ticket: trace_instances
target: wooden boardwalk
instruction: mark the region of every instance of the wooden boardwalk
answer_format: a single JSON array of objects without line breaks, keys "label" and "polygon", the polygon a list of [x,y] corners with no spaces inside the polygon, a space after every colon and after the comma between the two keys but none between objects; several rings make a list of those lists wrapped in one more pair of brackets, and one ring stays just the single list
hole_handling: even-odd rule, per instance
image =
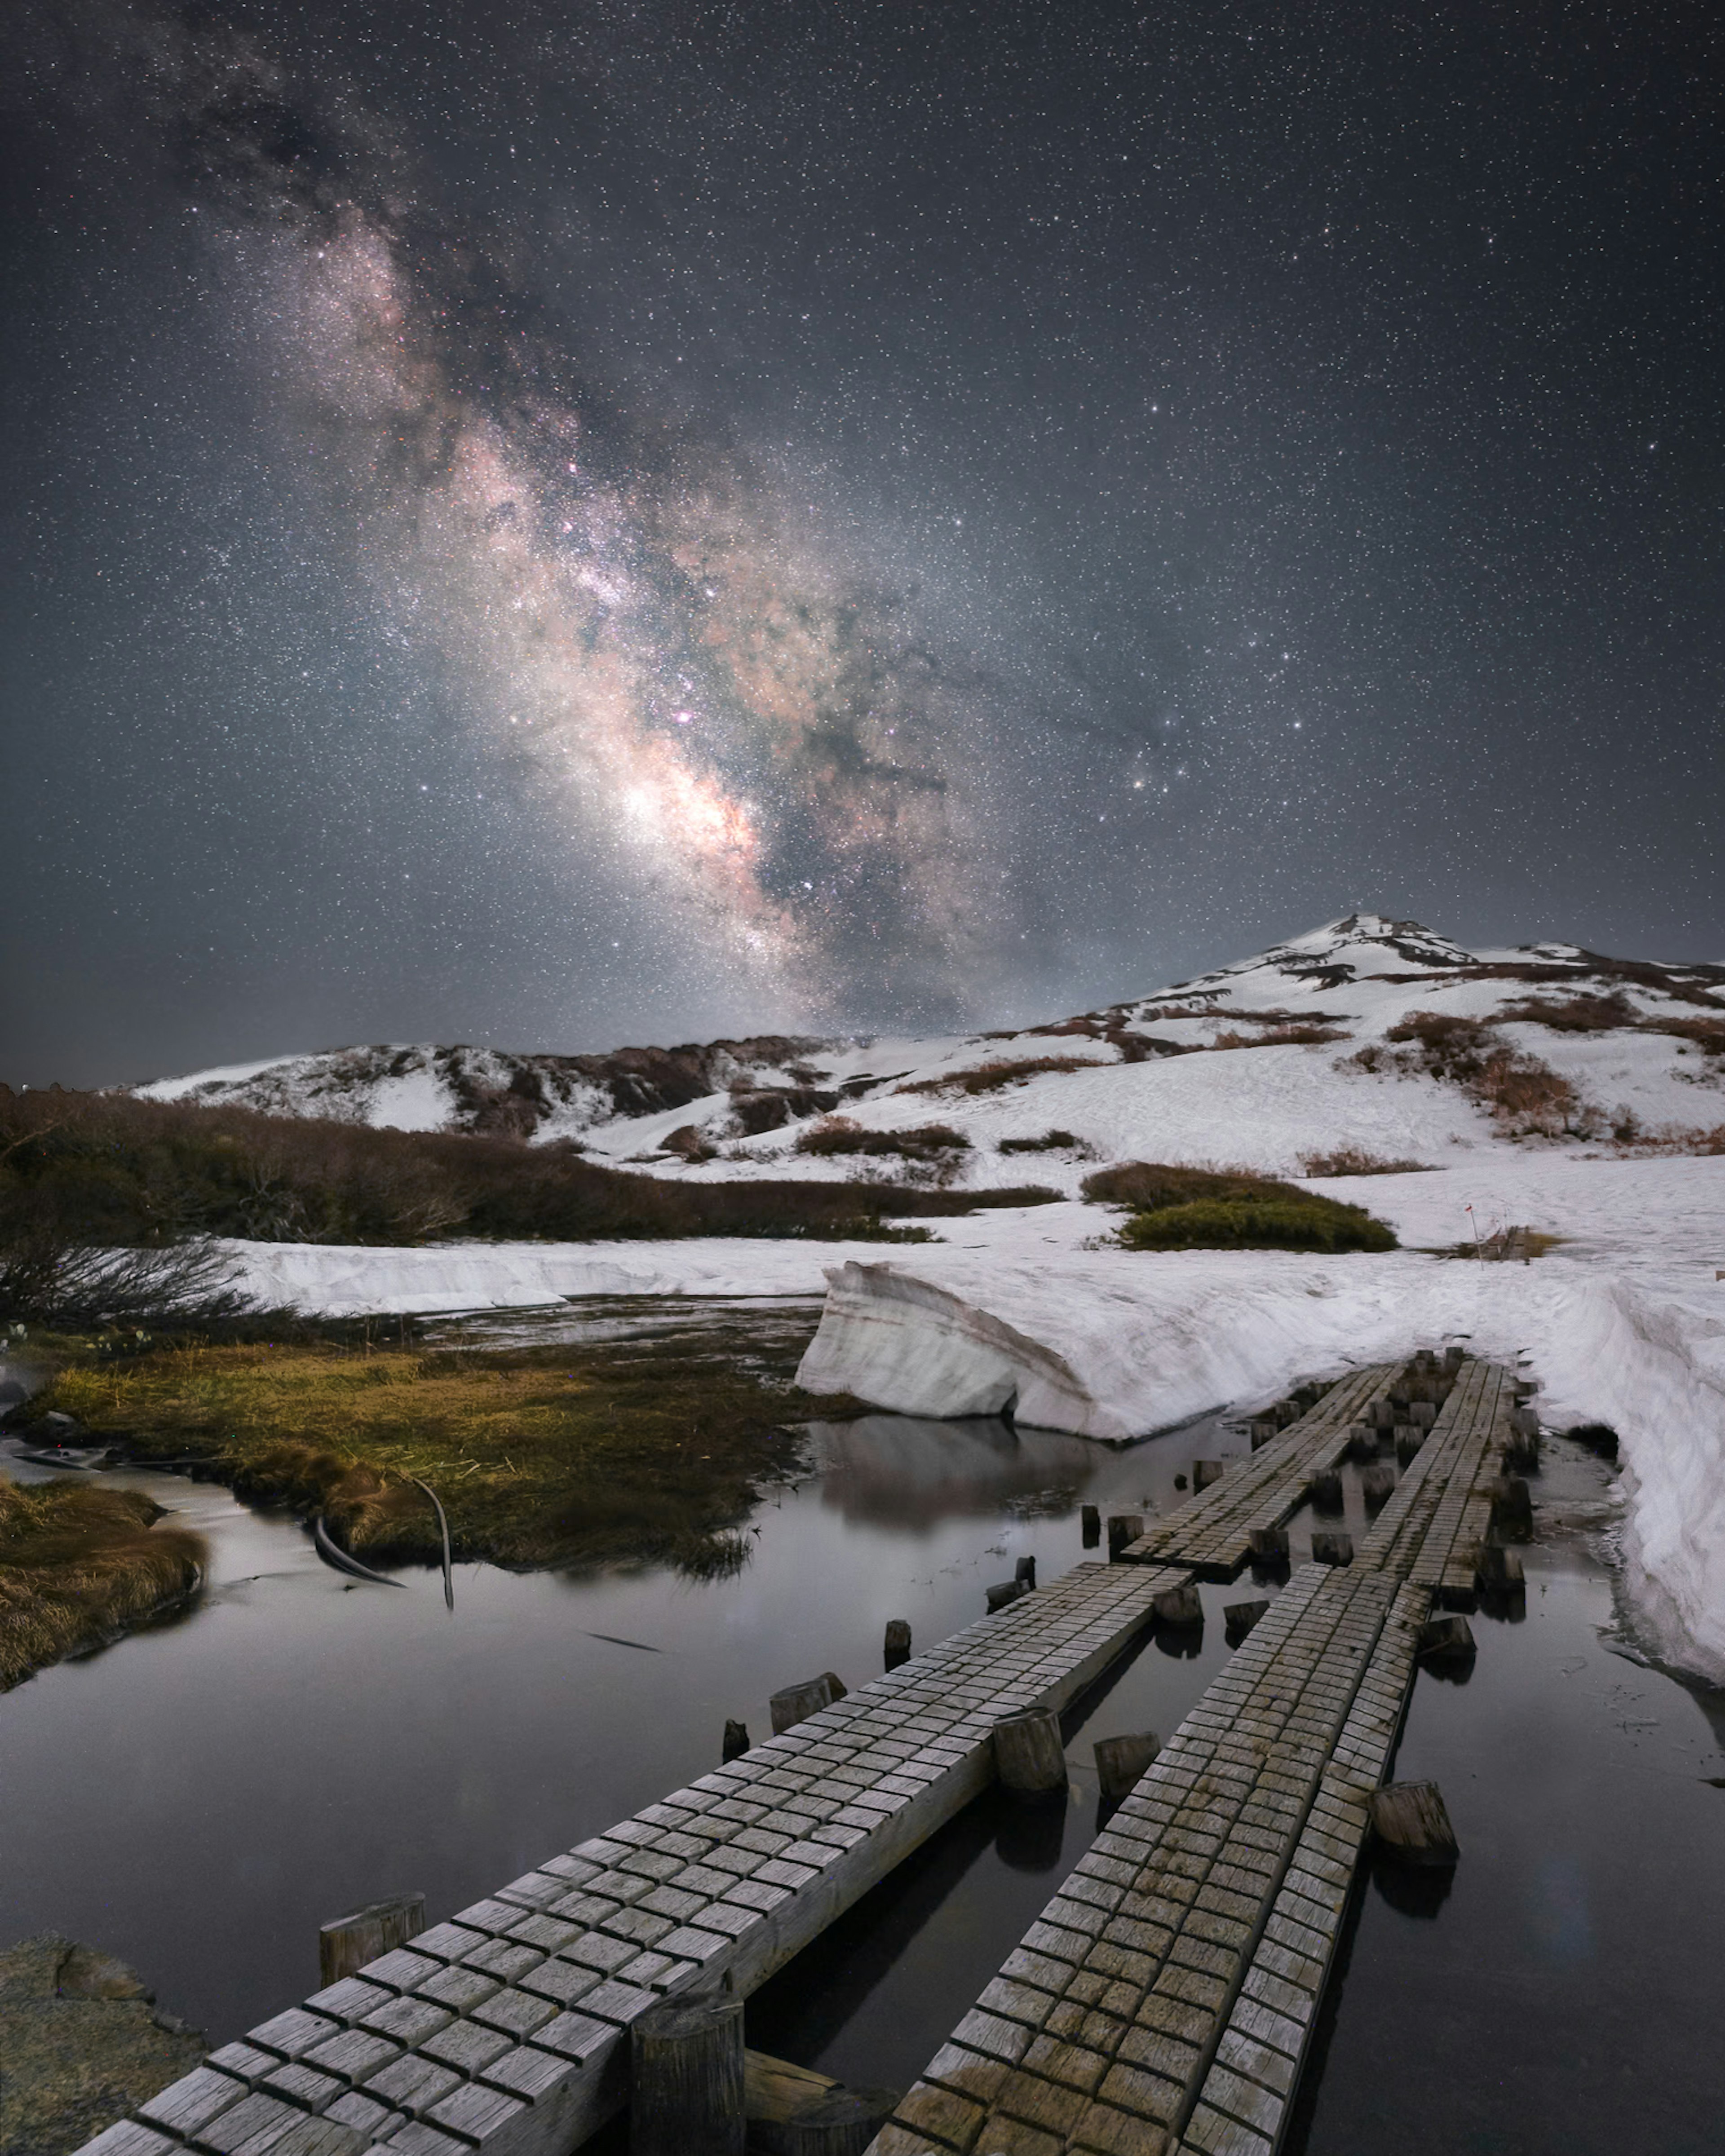
[{"label": "wooden boardwalk", "polygon": [[1386,1775],[1412,1684],[1420,1634],[1437,1594],[1470,1594],[1491,1517],[1488,1483],[1513,1394],[1507,1373],[1479,1362],[1467,1364],[1352,1567],[1302,1566],[1140,1781],[871,2145],[877,2156],[1273,2156],[1281,2141],[1368,1834],[1370,1796]]},{"label": "wooden boardwalk", "polygon": [[1313,1476],[1337,1465],[1348,1451],[1352,1428],[1403,1375],[1406,1365],[1398,1363],[1367,1367],[1341,1380],[1303,1415],[1245,1461],[1233,1463],[1218,1482],[1158,1522],[1122,1553],[1128,1562],[1189,1567],[1204,1578],[1232,1579],[1251,1557],[1254,1532],[1281,1527],[1303,1502]]},{"label": "wooden boardwalk", "polygon": [[217,2156],[353,2156],[376,2145],[397,2156],[565,2156],[625,2100],[629,2025],[665,1995],[719,1984],[752,1990],[993,1779],[992,1728],[1004,1716],[1032,1708],[1062,1709],[1153,1623],[1155,1595],[1189,1574],[1089,1563],[574,1849],[258,2027],[87,2145],[84,2156],[162,2156],[192,2148]]},{"label": "wooden boardwalk", "polygon": [[[1205,1571],[1232,1576],[1256,1524],[1281,1525],[1404,1365],[1362,1370],[1132,1549],[1132,1563],[1084,1565],[536,1870],[258,2027],[87,2145],[80,2156],[567,2156],[624,2102],[630,2025],[668,1994],[759,1985],[990,1782],[994,1724],[1025,1709],[1062,1709],[1154,1622],[1157,1596]],[[1059,2156],[1062,2150],[1271,2156],[1303,2057],[1367,1830],[1367,1800],[1385,1771],[1411,1680],[1418,1632],[1435,1594],[1471,1594],[1512,1388],[1504,1372],[1469,1363],[1350,1568],[1300,1568],[877,2138],[876,2156]]]}]

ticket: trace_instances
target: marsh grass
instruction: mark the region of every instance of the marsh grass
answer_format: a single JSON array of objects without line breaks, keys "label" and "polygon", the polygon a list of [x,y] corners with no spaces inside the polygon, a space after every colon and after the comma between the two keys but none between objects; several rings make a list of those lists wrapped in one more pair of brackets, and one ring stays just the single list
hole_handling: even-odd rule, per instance
[{"label": "marsh grass", "polygon": [[208,1554],[201,1537],[182,1528],[152,1527],[161,1511],[143,1494],[64,1479],[28,1486],[0,1479],[0,1690],[9,1689],[40,1668],[77,1652],[89,1650],[198,1591]]},{"label": "marsh grass", "polygon": [[81,1362],[63,1370],[43,1401],[104,1435],[124,1439],[137,1460],[194,1458],[244,1497],[284,1502],[304,1515],[324,1514],[336,1537],[367,1560],[438,1560],[441,1548],[435,1513],[414,1478],[434,1488],[447,1512],[454,1554],[523,1568],[629,1558],[670,1563],[702,1578],[736,1568],[743,1553],[735,1537],[763,1485],[784,1477],[801,1460],[795,1421],[859,1410],[798,1394],[788,1380],[805,1338],[787,1337],[782,1323],[757,1337],[742,1318],[722,1333],[656,1340],[426,1351],[399,1346],[369,1353],[345,1343],[172,1345],[126,1362]]}]

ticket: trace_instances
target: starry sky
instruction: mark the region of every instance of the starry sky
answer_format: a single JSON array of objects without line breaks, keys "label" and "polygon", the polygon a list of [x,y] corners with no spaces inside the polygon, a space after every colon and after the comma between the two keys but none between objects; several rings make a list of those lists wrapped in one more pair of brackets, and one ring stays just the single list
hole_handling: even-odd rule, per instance
[{"label": "starry sky", "polygon": [[432,1039],[572,1050],[766,1029],[937,1029],[1045,1018],[1142,991],[1360,907],[1413,917],[1474,944],[1559,937],[1635,956],[1725,957],[1725,31],[1712,6],[1407,4],[747,0],[305,0],[302,5],[12,0],[0,35],[4,275],[4,1068],[12,1082],[103,1083],[353,1041]]}]

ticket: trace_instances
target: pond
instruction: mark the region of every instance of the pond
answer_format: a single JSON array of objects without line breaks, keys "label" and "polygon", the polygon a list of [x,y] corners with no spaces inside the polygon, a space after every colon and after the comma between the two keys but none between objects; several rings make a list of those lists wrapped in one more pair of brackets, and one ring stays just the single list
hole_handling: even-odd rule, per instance
[{"label": "pond", "polygon": [[[982,1614],[984,1589],[1033,1554],[1045,1583],[1084,1558],[1078,1508],[1168,1509],[1194,1457],[1241,1454],[1247,1440],[1218,1417],[1122,1449],[987,1421],[947,1424],[880,1415],[811,1429],[811,1472],[762,1503],[750,1526],[751,1559],[736,1577],[699,1584],[646,1568],[578,1578],[458,1565],[452,1614],[434,1573],[405,1573],[406,1591],[347,1583],[320,1563],[300,1527],[177,1476],[120,1471],[211,1539],[212,1582],[197,1609],[85,1661],[48,1671],[0,1701],[1,1937],[54,1928],[134,1962],[170,2007],[223,2041],[316,1987],[318,1922],[390,1892],[423,1890],[434,1920],[712,1767],[727,1717],[764,1735],[771,1691],[827,1667],[855,1685],[877,1673],[886,1622],[902,1616],[926,1646]],[[1295,2138],[1307,2151],[1599,2149],[1716,2146],[1714,1965],[1724,1928],[1725,1704],[1612,1651],[1612,1578],[1581,1530],[1558,1528],[1529,1551],[1524,1620],[1474,1620],[1481,1651],[1466,1685],[1420,1676],[1397,1771],[1441,1782],[1464,1849],[1451,1892],[1434,1907],[1376,1875],[1358,1899]],[[950,1825],[750,2002],[750,2041],[852,2081],[906,2086],[968,2006],[1096,1831],[1095,1739],[1137,1728],[1169,1732],[1226,1661],[1220,1607],[1260,1588],[1205,1588],[1202,1638],[1147,1642],[1067,1717],[1073,1789],[1063,1810],[986,1799]],[[1573,1445],[1553,1445],[1536,1498],[1556,1520],[1603,1514],[1608,1471]]]}]

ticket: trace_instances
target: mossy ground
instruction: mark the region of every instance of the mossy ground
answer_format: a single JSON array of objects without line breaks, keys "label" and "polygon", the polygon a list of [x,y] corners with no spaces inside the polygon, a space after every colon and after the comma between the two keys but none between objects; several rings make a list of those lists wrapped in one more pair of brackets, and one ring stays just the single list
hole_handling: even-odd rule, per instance
[{"label": "mossy ground", "polygon": [[1132,1209],[1118,1231],[1118,1240],[1129,1249],[1267,1248],[1328,1252],[1393,1250],[1398,1244],[1391,1229],[1363,1209],[1245,1169],[1203,1169],[1134,1161],[1101,1170],[1084,1179],[1083,1195],[1091,1203],[1124,1204]]},{"label": "mossy ground", "polygon": [[10,1688],[41,1667],[100,1644],[197,1591],[207,1554],[200,1537],[182,1529],[152,1527],[160,1509],[139,1492],[64,1480],[23,1486],[0,1476],[0,1691]]},{"label": "mossy ground", "polygon": [[762,1486],[794,1470],[800,1458],[799,1421],[856,1411],[855,1404],[799,1394],[790,1380],[808,1331],[733,1316],[723,1324],[598,1343],[370,1348],[348,1341],[157,1345],[140,1356],[78,1361],[62,1369],[41,1403],[126,1445],[136,1459],[196,1459],[240,1494],[326,1515],[336,1537],[368,1561],[439,1557],[437,1518],[418,1481],[434,1489],[447,1512],[454,1554],[525,1568],[628,1558],[668,1562],[699,1574],[726,1570],[742,1555],[737,1536]]}]

